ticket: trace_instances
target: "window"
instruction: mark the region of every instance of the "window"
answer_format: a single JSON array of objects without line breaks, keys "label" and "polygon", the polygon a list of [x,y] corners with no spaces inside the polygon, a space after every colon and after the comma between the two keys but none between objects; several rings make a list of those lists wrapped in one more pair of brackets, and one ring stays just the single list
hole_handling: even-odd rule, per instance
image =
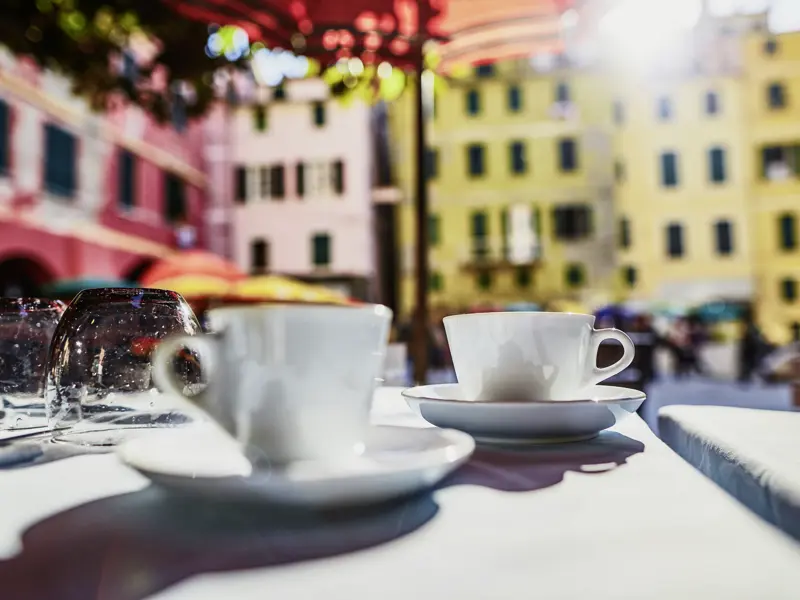
[{"label": "window", "polygon": [[184,220],[186,215],[185,183],[177,176],[171,173],[165,173],[164,179],[165,191],[165,203],[164,212],[166,220],[171,223],[175,223]]},{"label": "window", "polygon": [[429,246],[433,247],[438,245],[440,242],[440,220],[439,216],[434,214],[430,214],[428,218],[428,234]]},{"label": "window", "polygon": [[136,157],[130,151],[120,149],[119,154],[118,189],[118,202],[123,209],[127,210],[132,209],[135,203]]},{"label": "window", "polygon": [[623,183],[625,178],[625,169],[624,164],[621,159],[617,159],[614,164],[614,173],[615,181],[619,184]]},{"label": "window", "polygon": [[509,147],[510,155],[510,169],[512,174],[522,174],[527,171],[525,147],[524,143],[520,141],[516,141],[511,143]]},{"label": "window", "polygon": [[684,256],[683,225],[676,223],[672,223],[667,226],[667,255],[671,258],[678,258]]},{"label": "window", "polygon": [[671,99],[667,96],[662,96],[657,99],[657,117],[659,121],[666,122],[673,119],[673,108]]},{"label": "window", "polygon": [[556,86],[555,96],[556,102],[565,103],[570,101],[570,92],[568,84],[564,82],[559,82]]},{"label": "window", "polygon": [[270,191],[270,168],[264,166],[259,169],[260,179],[260,194],[262,198],[269,198],[271,194]]},{"label": "window", "polygon": [[267,242],[262,239],[257,239],[251,243],[251,272],[257,274],[266,272],[269,261],[269,248]]},{"label": "window", "polygon": [[186,129],[187,121],[186,100],[182,94],[178,93],[172,96],[171,107],[171,118],[172,124],[175,130],[180,133]]},{"label": "window", "polygon": [[773,37],[765,41],[763,49],[764,49],[764,53],[771,56],[777,53],[778,49],[778,42]]},{"label": "window", "polygon": [[612,110],[613,116],[613,120],[616,125],[620,125],[624,124],[625,120],[625,108],[623,102],[620,100],[614,100]]},{"label": "window", "polygon": [[705,94],[705,113],[708,115],[714,115],[718,114],[720,109],[719,104],[719,98],[717,93],[713,91],[710,91]]},{"label": "window", "polygon": [[790,334],[793,342],[800,342],[800,322],[793,322],[790,326]]},{"label": "window", "polygon": [[322,233],[320,234],[315,234],[312,238],[312,262],[315,267],[325,267],[330,265],[331,261],[331,242],[330,235],[326,233]]},{"label": "window", "polygon": [[45,167],[44,182],[46,190],[55,195],[63,197],[72,197],[76,189],[76,140],[75,136],[53,124],[46,124],[45,129]]},{"label": "window", "polygon": [[314,102],[312,105],[312,110],[313,120],[314,124],[318,127],[323,127],[326,122],[326,108],[324,102]]},{"label": "window", "polygon": [[619,247],[623,249],[628,249],[631,245],[631,238],[630,223],[628,219],[624,217],[620,219],[619,226]]},{"label": "window", "polygon": [[438,150],[434,148],[427,148],[425,156],[425,161],[426,177],[430,180],[435,179],[438,175]]},{"label": "window", "polygon": [[[303,195],[310,198],[328,197],[338,192],[336,186],[341,183],[343,193],[344,187],[344,163],[341,164],[341,173],[334,172],[340,168],[335,166],[339,161],[329,162],[323,161],[308,163],[302,163],[302,179]],[[298,178],[298,185],[301,183]]]},{"label": "window", "polygon": [[796,230],[796,220],[794,216],[786,213],[779,218],[779,241],[780,249],[787,250],[792,250],[797,247]]},{"label": "window", "polygon": [[570,138],[566,138],[558,141],[558,145],[559,167],[562,172],[573,172],[578,168],[577,145],[575,140]]},{"label": "window", "polygon": [[10,136],[11,132],[10,127],[10,109],[8,104],[4,100],[0,99],[0,174],[6,174],[10,167]]},{"label": "window", "polygon": [[725,159],[725,149],[718,147],[710,148],[708,155],[709,159],[708,169],[709,167],[709,180],[714,183],[722,183],[726,180]]},{"label": "window", "polygon": [[265,131],[267,126],[267,115],[265,106],[258,106],[254,107],[253,111],[254,125],[255,130],[261,132]]},{"label": "window", "polygon": [[484,155],[484,146],[480,144],[472,144],[467,147],[468,161],[468,174],[473,177],[480,176],[485,174]]},{"label": "window", "polygon": [[513,84],[508,87],[507,98],[508,110],[511,112],[519,112],[522,108],[522,91],[518,84]]},{"label": "window", "polygon": [[592,213],[591,208],[585,205],[562,205],[553,209],[554,237],[560,240],[579,240],[590,236],[592,231]]},{"label": "window", "polygon": [[661,178],[663,187],[676,187],[678,184],[678,172],[677,155],[673,152],[663,152],[660,159],[661,165]]},{"label": "window", "polygon": [[345,186],[344,162],[341,160],[334,160],[331,166],[332,167],[331,174],[333,191],[336,195],[340,195],[344,194]]},{"label": "window", "polygon": [[441,273],[437,271],[430,272],[429,278],[428,289],[433,292],[439,292],[443,290],[444,286],[444,282],[443,277]]},{"label": "window", "polygon": [[122,55],[123,62],[122,63],[122,77],[132,83],[134,83],[138,80],[139,74],[136,59],[132,52],[128,49],[124,49]]},{"label": "window", "polygon": [[493,64],[484,64],[476,67],[475,72],[477,77],[485,78],[494,76],[495,70]]},{"label": "window", "polygon": [[490,272],[486,271],[479,271],[476,277],[476,283],[477,287],[481,290],[489,290],[492,286],[492,277]]},{"label": "window", "polygon": [[794,278],[787,277],[782,280],[780,284],[780,292],[782,299],[786,302],[794,302],[797,298],[797,282]]},{"label": "window", "polygon": [[285,170],[283,165],[274,165],[270,167],[270,196],[274,199],[283,199],[285,196]]},{"label": "window", "polygon": [[305,164],[302,162],[298,162],[295,167],[296,185],[296,195],[301,199],[305,194]]},{"label": "window", "polygon": [[243,166],[238,166],[235,168],[234,177],[235,193],[234,198],[237,203],[242,204],[246,202],[247,198],[247,169]]},{"label": "window", "polygon": [[480,102],[480,96],[478,91],[474,89],[466,91],[465,101],[466,107],[466,111],[468,115],[478,115],[481,109]]},{"label": "window", "polygon": [[488,252],[488,245],[486,242],[488,235],[488,219],[485,211],[474,211],[471,216],[471,233],[473,252],[477,258],[485,257]]},{"label": "window", "polygon": [[516,268],[515,275],[515,280],[517,287],[522,288],[527,288],[531,286],[532,279],[531,267],[520,266]]},{"label": "window", "polygon": [[622,269],[623,280],[626,286],[631,288],[635,287],[638,278],[638,274],[636,268],[632,266],[627,266]]},{"label": "window", "polygon": [[285,84],[281,83],[274,87],[273,92],[273,99],[277,101],[284,100],[286,99],[286,90],[284,85]]},{"label": "window", "polygon": [[724,256],[729,255],[733,253],[733,237],[732,224],[726,220],[719,220],[714,225],[714,229],[716,249],[717,254]]},{"label": "window", "polygon": [[565,270],[565,282],[568,287],[575,288],[584,285],[585,281],[585,271],[582,265],[575,263],[567,266]]},{"label": "window", "polygon": [[769,109],[783,109],[786,105],[786,96],[785,89],[782,83],[773,83],[768,86],[767,93],[767,98]]}]

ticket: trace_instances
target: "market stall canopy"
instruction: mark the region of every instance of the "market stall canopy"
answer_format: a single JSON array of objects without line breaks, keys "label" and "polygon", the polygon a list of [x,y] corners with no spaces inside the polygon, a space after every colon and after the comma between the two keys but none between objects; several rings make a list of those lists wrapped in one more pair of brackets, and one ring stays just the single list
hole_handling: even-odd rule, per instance
[{"label": "market stall canopy", "polygon": [[150,281],[146,287],[152,288],[170,290],[178,293],[189,301],[206,300],[221,298],[229,294],[232,288],[232,281],[228,278],[211,275],[195,274],[184,274]]},{"label": "market stall canopy", "polygon": [[402,68],[415,65],[413,47],[414,41],[441,41],[440,52],[443,62],[464,63],[487,62],[559,50],[562,46],[561,14],[582,2],[578,0],[238,0],[162,0],[183,17],[205,22],[242,27],[252,41],[261,41],[271,48],[283,48],[311,58],[324,57],[329,63],[343,57],[360,57],[367,64],[384,60]]},{"label": "market stall canopy", "polygon": [[215,254],[206,251],[196,250],[178,252],[168,257],[155,262],[150,268],[145,271],[140,280],[141,285],[145,287],[168,289],[156,284],[163,281],[190,275],[208,277],[233,281],[245,277],[244,273],[233,263]]},{"label": "market stall canopy", "polygon": [[276,275],[264,275],[241,280],[233,285],[231,291],[226,297],[226,301],[241,302],[295,302],[337,304],[352,304],[356,302],[338,292],[322,286],[308,284],[289,278]]}]

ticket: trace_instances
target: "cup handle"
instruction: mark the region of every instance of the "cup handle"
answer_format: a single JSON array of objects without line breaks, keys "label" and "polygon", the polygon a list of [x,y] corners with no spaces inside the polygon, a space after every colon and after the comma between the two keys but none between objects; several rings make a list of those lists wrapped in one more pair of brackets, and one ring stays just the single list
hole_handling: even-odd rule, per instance
[{"label": "cup handle", "polygon": [[[607,329],[593,330],[591,337],[589,357],[591,358],[591,363],[589,363],[586,376],[585,387],[595,385],[617,374],[626,368],[632,363],[635,353],[635,347],[630,337],[618,329],[609,328]],[[615,363],[606,367],[597,367],[596,362],[600,344],[606,340],[616,340],[623,346],[623,356]]]},{"label": "cup handle", "polygon": [[177,352],[183,349],[189,349],[200,355],[207,378],[211,380],[216,369],[218,353],[218,346],[215,339],[208,335],[177,335],[164,338],[156,347],[151,358],[153,380],[158,388],[163,392],[170,393],[195,401],[200,399],[196,396],[187,396],[184,392],[184,385],[173,368],[171,362]]}]

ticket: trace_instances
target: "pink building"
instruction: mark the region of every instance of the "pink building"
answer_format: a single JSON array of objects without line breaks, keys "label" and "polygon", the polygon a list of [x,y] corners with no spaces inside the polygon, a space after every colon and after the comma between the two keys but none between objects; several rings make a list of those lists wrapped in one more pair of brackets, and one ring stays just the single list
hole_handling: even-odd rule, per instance
[{"label": "pink building", "polygon": [[120,103],[104,114],[92,113],[84,101],[70,94],[70,83],[62,77],[36,69],[32,64],[2,51],[0,55],[0,295],[36,294],[43,284],[65,279],[134,279],[154,259],[170,254],[181,245],[207,245],[210,230],[216,246],[226,245],[215,238],[225,229],[205,227],[205,197],[206,179],[203,153],[205,133],[203,123],[187,123],[178,110],[172,123],[159,125],[138,109]]},{"label": "pink building", "polygon": [[246,81],[237,86],[240,104],[229,112],[229,174],[225,179],[233,190],[232,233],[234,258],[241,268],[249,273],[274,272],[339,289],[355,297],[375,299],[379,296],[376,282],[378,251],[375,238],[375,215],[373,201],[374,160],[371,108],[358,101],[346,107],[329,98],[329,88],[320,80],[291,80],[274,89],[258,88]]}]

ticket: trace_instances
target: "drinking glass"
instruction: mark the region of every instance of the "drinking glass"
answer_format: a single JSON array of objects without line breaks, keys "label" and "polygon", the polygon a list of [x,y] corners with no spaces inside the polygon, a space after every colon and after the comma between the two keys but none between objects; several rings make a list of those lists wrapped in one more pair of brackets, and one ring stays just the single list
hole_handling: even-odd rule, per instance
[{"label": "drinking glass", "polygon": [[[153,289],[99,288],[80,291],[65,311],[54,334],[49,355],[45,393],[48,421],[51,428],[61,430],[55,440],[90,446],[112,446],[153,428],[180,426],[191,422],[198,414],[184,399],[159,393],[151,377],[150,353],[163,337],[173,334],[195,335],[201,332],[199,323],[186,301],[176,292]],[[185,384],[189,395],[203,387],[202,372],[196,355],[187,350],[175,355],[172,364],[179,379]]]},{"label": "drinking glass", "polygon": [[46,425],[44,406],[44,396],[45,368],[49,346],[64,307],[61,302],[35,298],[0,298],[0,398],[2,405],[0,412],[0,429],[19,429]]}]

